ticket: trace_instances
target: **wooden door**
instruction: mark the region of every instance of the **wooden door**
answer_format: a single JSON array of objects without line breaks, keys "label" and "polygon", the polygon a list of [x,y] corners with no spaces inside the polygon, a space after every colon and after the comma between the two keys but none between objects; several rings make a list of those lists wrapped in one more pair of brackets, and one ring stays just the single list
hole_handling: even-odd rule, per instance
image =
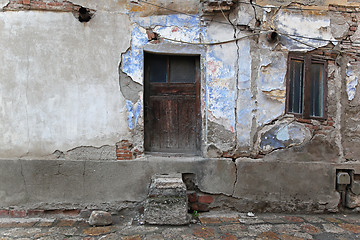
[{"label": "wooden door", "polygon": [[145,88],[144,99],[145,105],[144,109],[145,121],[145,151],[157,152],[188,153],[198,153],[199,147],[199,123],[200,119],[199,102],[200,83],[199,78],[199,56],[180,56],[160,55],[145,53]]}]

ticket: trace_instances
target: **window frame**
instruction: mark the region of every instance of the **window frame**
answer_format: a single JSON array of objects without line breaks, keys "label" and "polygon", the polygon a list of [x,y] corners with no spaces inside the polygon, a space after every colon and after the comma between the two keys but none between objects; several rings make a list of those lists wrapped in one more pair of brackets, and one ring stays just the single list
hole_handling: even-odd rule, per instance
[{"label": "window frame", "polygon": [[[287,114],[291,114],[298,118],[307,119],[327,120],[327,94],[328,86],[327,88],[328,80],[328,63],[326,59],[322,56],[316,55],[309,53],[301,53],[293,52],[288,55],[287,69],[286,78],[286,106],[285,111]],[[294,113],[289,111],[290,97],[290,87],[291,61],[294,60],[299,60],[304,62],[303,76],[302,99],[302,113]],[[322,116],[310,116],[311,102],[311,66],[313,63],[318,64],[323,64],[324,75],[323,80],[323,109]]]}]

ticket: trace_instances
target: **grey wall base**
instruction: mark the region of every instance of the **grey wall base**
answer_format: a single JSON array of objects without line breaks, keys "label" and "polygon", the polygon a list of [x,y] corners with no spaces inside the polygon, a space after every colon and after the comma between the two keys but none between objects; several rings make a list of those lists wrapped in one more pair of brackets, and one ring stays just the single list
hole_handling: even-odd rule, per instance
[{"label": "grey wall base", "polygon": [[88,161],[48,160],[0,160],[0,208],[16,207],[29,208],[59,208],[72,206],[77,207],[93,206],[99,208],[103,206],[116,208],[117,206],[142,202],[146,199],[151,181],[151,177],[156,174],[177,173],[193,173],[197,187],[203,192],[214,194],[218,197],[215,205],[235,208],[240,211],[254,210],[265,211],[269,210],[296,211],[297,206],[306,205],[313,206],[303,211],[336,211],[340,197],[335,188],[335,177],[337,168],[359,168],[359,164],[353,165],[310,162],[292,162],[239,159],[235,162],[230,159],[176,158],[151,157],[142,159],[129,161]]}]

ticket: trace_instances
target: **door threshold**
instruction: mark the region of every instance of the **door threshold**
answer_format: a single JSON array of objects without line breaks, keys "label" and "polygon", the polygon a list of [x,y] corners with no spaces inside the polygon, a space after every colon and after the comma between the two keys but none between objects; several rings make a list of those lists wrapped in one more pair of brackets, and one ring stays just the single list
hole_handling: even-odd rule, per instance
[{"label": "door threshold", "polygon": [[145,151],[145,156],[148,157],[154,156],[157,157],[202,157],[198,155],[193,153],[176,153],[160,152],[149,152]]}]

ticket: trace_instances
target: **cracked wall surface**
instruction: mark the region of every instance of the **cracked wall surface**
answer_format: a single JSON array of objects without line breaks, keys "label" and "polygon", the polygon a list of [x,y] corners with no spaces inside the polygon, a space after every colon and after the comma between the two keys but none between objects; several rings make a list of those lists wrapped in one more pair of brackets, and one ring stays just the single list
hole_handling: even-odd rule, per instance
[{"label": "cracked wall surface", "polygon": [[[91,202],[142,201],[152,174],[172,171],[195,174],[198,188],[204,192],[216,195],[234,209],[248,209],[289,209],[293,206],[320,211],[334,210],[340,197],[333,187],[335,169],[359,163],[360,124],[359,107],[359,63],[358,50],[360,39],[358,4],[335,0],[313,1],[259,1],[217,6],[194,0],[180,1],[155,0],[135,3],[123,0],[99,1],[81,0],[69,1],[56,0],[52,1],[31,1],[27,4],[13,1],[0,1],[0,74],[3,78],[0,82],[0,159],[27,159],[19,161],[3,161],[5,169],[11,169],[19,180],[6,174],[0,188],[0,201],[8,205],[46,203],[57,204],[54,198],[65,204],[72,202],[85,205]],[[200,60],[200,88],[201,156],[185,160],[178,158],[173,161],[144,157],[144,51],[161,54],[198,55]],[[326,118],[322,119],[307,119],[286,113],[286,79],[289,52],[311,53],[327,62]],[[80,5],[93,13],[89,22],[80,22],[78,18]],[[65,186],[75,182],[74,190],[66,191]],[[276,38],[268,41],[268,32],[276,33]],[[13,189],[11,181],[15,181],[18,189]],[[101,194],[96,196],[90,185],[97,191]],[[43,159],[31,163],[28,159]],[[300,11],[295,8],[311,8]]]},{"label": "cracked wall surface", "polygon": [[64,151],[79,146],[100,146],[108,144],[113,144],[127,134],[125,124],[127,115],[123,97],[119,92],[119,80],[118,69],[120,53],[127,50],[129,43],[129,28],[123,27],[129,24],[129,19],[126,15],[97,13],[95,18],[86,24],[82,24],[70,13],[63,13],[40,11],[8,11],[0,14],[0,24],[2,33],[0,39],[2,56],[0,60],[0,71],[2,76],[1,87],[2,91],[1,104],[2,112],[0,117],[2,124],[0,130],[3,137],[1,141],[1,158],[26,157],[40,157],[50,154],[56,150]]}]

